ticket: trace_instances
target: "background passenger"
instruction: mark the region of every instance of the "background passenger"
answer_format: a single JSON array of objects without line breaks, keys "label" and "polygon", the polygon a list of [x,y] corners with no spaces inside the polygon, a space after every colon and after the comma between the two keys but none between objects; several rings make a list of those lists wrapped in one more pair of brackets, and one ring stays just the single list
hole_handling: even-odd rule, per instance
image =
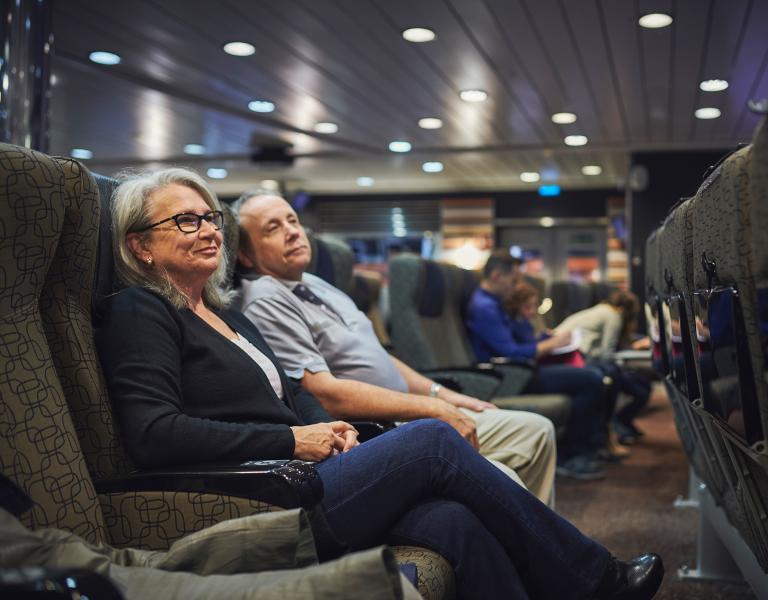
[{"label": "background passenger", "polygon": [[345,422],[333,421],[309,393],[287,377],[256,328],[239,313],[223,309],[227,297],[219,288],[224,268],[220,206],[202,178],[186,170],[172,169],[128,179],[117,189],[113,204],[115,259],[118,272],[132,286],[108,298],[96,342],[128,453],[141,466],[189,465],[215,461],[294,457],[313,461],[325,488],[322,505],[332,530],[354,550],[387,542],[423,545],[443,554],[455,569],[459,597],[518,598],[651,598],[660,584],[664,569],[657,555],[644,555],[627,564],[614,560],[604,547],[590,540],[474,451],[452,427],[436,419],[409,423],[358,446],[354,427]]},{"label": "background passenger", "polygon": [[345,419],[408,421],[420,418],[437,418],[450,424],[507,474],[523,484],[542,501],[549,503],[552,498],[556,455],[554,428],[547,418],[529,412],[500,410],[492,404],[453,391],[434,382],[387,353],[377,338],[370,321],[345,293],[306,271],[311,259],[310,245],[296,212],[282,197],[272,194],[245,194],[239,202],[241,286],[239,308],[259,329],[289,375],[314,395],[332,416]]},{"label": "background passenger", "polygon": [[633,293],[626,291],[615,291],[604,301],[592,307],[570,315],[558,326],[556,330],[573,330],[580,327],[582,333],[580,349],[586,358],[588,365],[598,369],[612,378],[619,391],[626,394],[630,400],[615,413],[613,419],[615,429],[622,443],[634,443],[642,433],[634,424],[633,420],[650,399],[651,386],[648,380],[640,374],[619,367],[611,357],[619,348],[631,346],[640,308],[639,300]]},{"label": "background passenger", "polygon": [[[572,399],[565,433],[559,444],[557,474],[578,479],[595,479],[604,477],[604,472],[594,457],[604,446],[606,437],[603,422],[604,409],[603,398],[604,388],[601,374],[595,370],[556,365],[538,367],[538,373],[524,389],[524,393],[565,394]],[[513,337],[512,319],[503,306],[519,279],[520,260],[511,256],[505,251],[497,251],[490,256],[484,268],[481,283],[471,297],[467,311],[467,326],[477,359],[486,362],[493,356],[506,357],[522,362],[532,361],[552,348],[565,344],[571,335],[557,335],[547,340],[522,344]]]}]

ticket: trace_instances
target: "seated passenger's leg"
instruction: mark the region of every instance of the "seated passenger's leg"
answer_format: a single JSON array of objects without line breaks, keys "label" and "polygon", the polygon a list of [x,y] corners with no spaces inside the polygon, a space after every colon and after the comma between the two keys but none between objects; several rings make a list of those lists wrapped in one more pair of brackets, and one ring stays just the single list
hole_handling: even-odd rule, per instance
[{"label": "seated passenger's leg", "polygon": [[[514,565],[498,541],[466,506],[450,500],[428,500],[409,511],[394,525],[386,539],[387,544],[427,547],[437,552],[447,559],[456,572],[458,598],[508,598],[523,599],[528,597]],[[445,523],[451,523],[451,527],[446,527]]]},{"label": "seated passenger's leg", "polygon": [[[339,537],[356,549],[380,543],[405,514],[423,502],[437,498],[454,500],[469,509],[502,546],[516,568],[531,597],[573,598],[589,596],[595,589],[608,564],[609,554],[603,547],[588,538],[491,464],[477,452],[449,425],[436,420],[423,420],[407,424],[317,465],[317,469],[325,486],[324,508],[331,526]],[[455,522],[440,523],[445,528],[456,527]],[[435,539],[432,548],[441,541]]]},{"label": "seated passenger's leg", "polygon": [[562,462],[576,456],[587,456],[592,455],[604,446],[606,438],[604,423],[604,404],[602,375],[594,369],[553,365],[541,367],[533,383],[526,389],[526,393],[563,394],[570,395],[571,405],[565,433],[559,444],[558,451],[558,462]]},{"label": "seated passenger's leg", "polygon": [[515,472],[528,490],[543,502],[551,506],[553,501],[554,480],[556,461],[556,444],[554,427],[551,421],[545,417],[531,412],[508,410],[487,410],[479,413],[466,409],[461,409],[467,414],[473,417],[476,422],[481,454],[488,459],[505,466]]}]

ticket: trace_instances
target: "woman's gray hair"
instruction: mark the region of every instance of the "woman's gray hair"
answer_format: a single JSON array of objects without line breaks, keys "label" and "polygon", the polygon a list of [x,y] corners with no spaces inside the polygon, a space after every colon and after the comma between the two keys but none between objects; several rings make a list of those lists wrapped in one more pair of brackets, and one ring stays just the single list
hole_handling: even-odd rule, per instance
[{"label": "woman's gray hair", "polygon": [[[222,210],[218,200],[203,178],[193,171],[182,168],[170,168],[158,171],[125,174],[119,186],[114,192],[111,205],[114,261],[117,275],[123,284],[140,286],[151,290],[163,296],[179,309],[188,307],[189,298],[174,285],[165,270],[145,264],[135,256],[128,245],[127,238],[129,233],[140,232],[151,225],[149,214],[149,198],[164,187],[175,184],[185,186],[197,191],[212,210]],[[203,292],[203,300],[209,307],[224,308],[234,293],[226,288],[227,270],[227,254],[222,242],[218,267],[206,282]],[[150,236],[151,230],[140,233],[144,236]]]}]

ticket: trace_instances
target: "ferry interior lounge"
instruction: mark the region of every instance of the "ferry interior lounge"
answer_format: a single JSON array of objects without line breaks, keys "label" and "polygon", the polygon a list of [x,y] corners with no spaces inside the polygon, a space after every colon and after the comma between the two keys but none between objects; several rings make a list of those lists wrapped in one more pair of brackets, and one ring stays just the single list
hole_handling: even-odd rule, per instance
[{"label": "ferry interior lounge", "polygon": [[358,600],[745,600],[768,597],[768,0],[0,0],[0,599],[133,600]]}]

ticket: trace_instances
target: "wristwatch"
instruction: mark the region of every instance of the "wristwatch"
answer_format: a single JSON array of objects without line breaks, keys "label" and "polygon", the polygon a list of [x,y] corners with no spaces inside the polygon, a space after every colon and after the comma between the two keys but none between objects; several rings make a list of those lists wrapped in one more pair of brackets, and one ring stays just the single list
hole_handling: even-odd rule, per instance
[{"label": "wristwatch", "polygon": [[438,397],[438,395],[443,386],[440,384],[436,382],[432,382],[429,389],[429,396],[432,397]]}]

